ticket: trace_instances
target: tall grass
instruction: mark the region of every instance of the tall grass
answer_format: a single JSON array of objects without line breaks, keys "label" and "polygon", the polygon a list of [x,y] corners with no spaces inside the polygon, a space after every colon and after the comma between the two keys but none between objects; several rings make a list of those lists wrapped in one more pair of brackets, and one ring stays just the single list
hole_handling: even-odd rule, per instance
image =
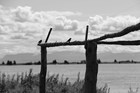
[{"label": "tall grass", "polygon": [[[32,69],[27,73],[23,73],[20,75],[11,75],[13,76],[7,75],[3,73],[0,74],[0,93],[39,93],[39,74],[34,74],[32,73]],[[63,76],[59,76],[59,74],[53,75],[49,75],[48,73],[46,81],[46,93],[83,93],[83,87],[84,81],[82,80],[80,80],[80,74],[78,74],[77,79],[74,83],[69,82],[69,79],[67,78],[63,78]],[[110,91],[110,87],[109,89],[107,85],[103,86],[105,87],[99,88],[97,89],[97,93],[109,93]],[[138,93],[138,89],[135,91],[134,91],[130,88],[128,92],[129,93]]]}]

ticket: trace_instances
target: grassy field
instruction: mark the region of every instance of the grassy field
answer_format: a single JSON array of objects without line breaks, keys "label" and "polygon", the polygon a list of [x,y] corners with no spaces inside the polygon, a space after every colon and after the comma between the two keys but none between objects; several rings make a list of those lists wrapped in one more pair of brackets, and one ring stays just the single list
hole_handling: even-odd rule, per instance
[{"label": "grassy field", "polygon": [[[32,70],[30,70],[29,73],[24,73],[20,75],[15,75],[9,76],[11,75],[6,75],[3,73],[0,74],[0,93],[39,93],[39,75],[36,75],[32,73]],[[80,80],[80,78],[78,74],[77,79],[74,83],[69,82],[69,79],[67,78],[64,79],[63,76],[59,76],[59,74],[55,75],[47,75],[46,84],[46,93],[82,93],[83,89],[82,89],[84,82],[84,80]],[[110,93],[110,87],[109,89],[107,85],[103,86],[105,87],[99,88],[97,89],[97,93]],[[138,93],[138,90],[134,91],[130,88],[128,91],[128,93]]]}]

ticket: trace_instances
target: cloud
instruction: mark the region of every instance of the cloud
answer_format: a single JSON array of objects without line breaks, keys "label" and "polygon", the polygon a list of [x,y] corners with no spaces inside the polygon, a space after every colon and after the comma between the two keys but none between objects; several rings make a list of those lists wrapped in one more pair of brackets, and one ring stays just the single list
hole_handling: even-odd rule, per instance
[{"label": "cloud", "polygon": [[6,9],[2,6],[0,8],[0,34],[9,34],[9,37],[10,37],[12,33],[12,38],[15,39],[14,36],[13,35],[16,35],[15,37],[17,37],[16,33],[17,34],[18,33],[26,34],[24,36],[28,35],[28,37],[31,36],[35,38],[44,35],[45,31],[49,29],[51,27],[53,27],[53,30],[62,31],[73,31],[77,30],[79,22],[76,20],[72,20],[67,18],[67,16],[79,16],[80,14],[81,13],[77,13],[66,11],[66,12],[48,11],[44,11],[36,12],[31,9],[31,7],[26,6],[24,7],[20,6],[16,8]]},{"label": "cloud", "polygon": [[19,39],[23,40],[23,39],[27,40],[29,38],[23,34],[18,34],[13,36],[12,35],[11,39]]},{"label": "cloud", "polygon": [[54,28],[54,30],[63,31],[70,31],[68,30],[73,31],[74,31],[78,29],[78,21],[74,20],[69,20],[65,18],[67,17],[62,16],[60,17],[56,17],[56,19],[51,22],[53,23],[49,25],[52,25]]},{"label": "cloud", "polygon": [[31,7],[18,7],[15,9],[11,10],[15,21],[18,22],[16,21],[21,22],[30,22],[41,23],[47,26],[52,26],[56,29],[54,30],[61,30],[59,31],[68,30],[76,30],[78,27],[78,21],[74,20],[67,19],[66,16],[80,15],[78,14],[80,13],[67,12],[69,11],[63,12],[50,11],[46,12],[45,11],[39,12],[33,12],[31,9]]},{"label": "cloud", "polygon": [[[68,11],[33,11],[31,7],[26,6],[24,7],[20,6],[15,8],[9,8],[1,6],[0,7],[0,40],[1,38],[0,45],[3,46],[10,44],[14,47],[7,46],[6,49],[2,48],[0,50],[3,54],[10,53],[17,53],[21,51],[17,51],[21,48],[23,48],[25,49],[21,52],[26,51],[32,52],[35,51],[37,45],[37,41],[41,39],[45,40],[45,39],[50,27],[53,27],[54,34],[56,30],[57,32],[62,31],[73,31],[77,30],[79,22],[76,20],[72,20],[67,18],[67,17],[72,16],[80,16],[81,14]],[[62,32],[60,32],[61,34],[60,39],[62,39]],[[33,51],[29,51],[32,47],[33,49]],[[57,40],[59,40],[59,37],[57,37]],[[29,48],[30,46],[30,49]]]},{"label": "cloud", "polygon": [[28,6],[24,7],[20,7],[20,6],[14,9],[10,9],[12,10],[10,11],[13,17],[13,20],[17,22],[26,22],[34,20],[33,19],[32,17],[33,17],[32,13],[33,15],[33,10],[32,12],[31,7],[26,7]]},{"label": "cloud", "polygon": [[[52,36],[50,36],[49,42],[60,41],[66,41],[70,36],[74,42],[74,40],[84,40],[84,36],[78,36],[81,34],[85,34],[86,27],[87,21],[90,27],[89,32],[89,38],[94,38],[98,37],[107,33],[112,33],[120,31],[126,27],[137,23],[140,22],[140,18],[137,18],[133,16],[124,16],[108,17],[104,18],[104,17],[98,15],[93,17],[91,17],[83,23],[76,20],[68,19],[69,16],[81,16],[81,14],[67,11],[33,11],[31,7],[26,6],[24,7],[20,6],[16,8],[6,8],[2,6],[0,6],[0,40],[1,38],[0,45],[3,46],[7,46],[5,47],[0,49],[2,55],[3,54],[10,53],[14,54],[15,53],[19,53],[24,52],[22,53],[28,52],[33,53],[39,51],[37,48],[37,43],[39,39],[45,40],[47,34],[50,27],[53,27],[53,31]],[[108,51],[123,51],[122,49],[130,50],[130,51],[134,50],[138,50],[138,48],[119,48],[107,46],[106,47],[102,47],[99,52]],[[111,39],[114,40],[120,40],[125,39],[123,40],[134,39],[140,39],[140,34],[139,32],[135,32],[125,36],[123,38]],[[54,49],[50,49],[53,51],[59,50],[70,50],[79,51],[84,51],[84,48],[80,46],[81,47],[77,47],[69,48],[71,47],[62,48],[62,47]],[[75,34],[70,34],[69,32],[73,30]],[[83,27],[79,29],[79,25],[83,26]],[[24,49],[21,52],[20,49]]]},{"label": "cloud", "polygon": [[[140,22],[140,18],[139,18],[132,16],[128,15],[124,16],[108,17],[105,18],[101,16],[97,15],[93,17],[89,17],[88,22],[90,28],[89,30],[89,34],[94,36],[94,38],[97,37],[101,36],[105,34],[113,33],[121,31],[125,28],[129,26],[134,25]],[[125,36],[123,36],[125,37],[120,39],[135,39],[133,38],[134,36],[134,35],[138,37],[140,37],[140,32],[133,32],[135,33],[131,33]],[[85,27],[83,30],[83,28],[78,30],[74,33],[77,34],[85,34]],[[136,40],[136,37],[135,38]]]},{"label": "cloud", "polygon": [[80,16],[83,15],[79,12],[73,13],[75,12],[65,11],[66,12],[60,11],[50,11],[46,12],[48,15],[57,16],[55,17],[60,16]]},{"label": "cloud", "polygon": [[[140,18],[139,18],[132,16],[129,15],[125,16],[108,17],[105,18],[101,16],[97,15],[98,16],[91,17],[88,19],[89,27],[90,27],[89,32],[89,36],[90,38],[88,39],[93,39],[104,35],[105,34],[113,33],[121,31],[125,28],[129,26],[134,25],[140,22]],[[140,52],[140,48],[139,50],[138,46],[119,46],[113,45],[115,46],[105,45],[101,45],[98,47],[98,51],[99,53],[108,52],[112,52],[116,53],[127,52]],[[128,33],[130,34],[126,35],[121,37],[111,39],[107,39],[111,41],[122,40],[139,40],[140,38],[140,32],[138,31],[136,32]],[[75,32],[76,35],[85,35],[86,29],[85,27],[84,27],[80,29]]]},{"label": "cloud", "polygon": [[[68,16],[72,16],[79,15],[79,13],[67,12],[69,11],[64,12],[48,11],[44,12],[46,11],[36,12],[32,11],[31,7],[24,7],[18,6],[20,7],[4,10],[6,9],[0,8],[0,21],[1,31],[5,30],[5,26],[10,29],[12,29],[12,31],[18,30],[20,30],[18,29],[23,30],[27,27],[29,28],[33,28],[36,27],[37,29],[36,25],[38,24],[40,26],[46,27],[50,27],[50,26],[54,27],[54,30],[67,31],[72,30],[76,30],[78,27],[78,21],[76,20],[72,20],[65,17]],[[35,29],[32,30],[36,31],[35,30]],[[21,27],[22,29],[20,29]],[[31,30],[33,29],[31,29],[29,29]]]},{"label": "cloud", "polygon": [[123,16],[109,17],[103,18],[102,16],[96,15],[98,16],[90,17],[89,20],[89,25],[92,31],[96,31],[104,33],[112,33],[120,31],[127,27],[135,24],[139,22],[140,22],[140,18],[135,18],[137,17],[126,15],[128,16]]}]

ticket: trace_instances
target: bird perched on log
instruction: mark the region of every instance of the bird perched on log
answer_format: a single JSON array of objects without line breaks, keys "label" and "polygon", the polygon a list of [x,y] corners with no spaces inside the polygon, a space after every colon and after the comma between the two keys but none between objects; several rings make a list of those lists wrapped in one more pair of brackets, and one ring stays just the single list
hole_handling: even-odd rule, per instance
[{"label": "bird perched on log", "polygon": [[71,40],[71,38],[70,38],[65,42],[69,43]]},{"label": "bird perched on log", "polygon": [[39,44],[43,41],[41,40],[37,43]]}]

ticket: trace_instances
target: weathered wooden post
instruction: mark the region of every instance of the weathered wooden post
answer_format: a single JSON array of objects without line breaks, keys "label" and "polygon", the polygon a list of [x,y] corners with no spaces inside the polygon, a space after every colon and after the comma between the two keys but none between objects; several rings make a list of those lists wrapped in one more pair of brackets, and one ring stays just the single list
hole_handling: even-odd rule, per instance
[{"label": "weathered wooden post", "polygon": [[[47,66],[47,50],[45,46],[41,46],[41,65],[40,78],[40,85],[39,90],[40,88],[39,93],[45,93],[46,91],[46,80]],[[52,30],[52,28],[50,28],[49,32],[45,41],[46,44],[48,40],[51,32]]]},{"label": "weathered wooden post", "polygon": [[98,70],[97,55],[97,44],[94,42],[88,42],[86,48],[86,62],[87,60],[86,67],[85,80],[84,89],[84,93],[96,93],[96,88],[97,78]]},{"label": "weathered wooden post", "polygon": [[45,87],[46,79],[47,65],[47,55],[46,57],[47,53],[46,47],[41,46],[41,65],[40,78],[40,92],[38,93],[45,93],[46,89],[45,91],[46,85]]},{"label": "weathered wooden post", "polygon": [[96,89],[97,77],[98,70],[97,55],[97,44],[94,42],[87,42],[88,36],[88,30],[89,26],[87,26],[86,29],[85,39],[85,43],[86,55],[85,53],[86,57],[86,68],[85,79],[85,83],[83,89],[84,87],[84,93],[96,93]]}]

